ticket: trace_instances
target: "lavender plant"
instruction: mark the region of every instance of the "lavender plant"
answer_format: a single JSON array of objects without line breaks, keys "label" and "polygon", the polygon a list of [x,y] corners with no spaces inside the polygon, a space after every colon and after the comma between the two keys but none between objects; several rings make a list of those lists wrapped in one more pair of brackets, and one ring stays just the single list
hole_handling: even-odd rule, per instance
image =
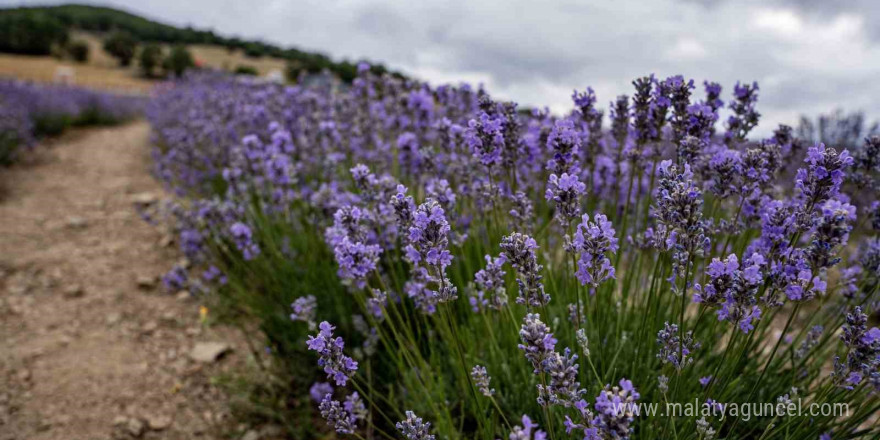
[{"label": "lavender plant", "polygon": [[98,125],[111,125],[129,120],[143,113],[145,98],[137,96],[129,96],[100,92],[77,87],[63,85],[41,84],[0,78],[0,165],[11,164],[23,150],[33,145],[36,139],[46,136],[57,135],[71,126]]},{"label": "lavender plant", "polygon": [[[520,110],[468,85],[432,87],[417,81],[374,75],[365,67],[349,88],[333,86],[331,81],[289,87],[209,74],[197,75],[158,95],[148,110],[154,129],[156,174],[182,197],[172,213],[193,273],[179,280],[190,289],[259,324],[277,369],[289,379],[278,417],[305,439],[329,431],[358,438],[609,439],[647,438],[710,439],[869,438],[880,434],[877,312],[880,257],[875,203],[868,190],[879,187],[875,139],[853,154],[834,145],[805,145],[783,126],[769,139],[750,138],[759,121],[757,84],[736,84],[724,128],[715,127],[724,103],[720,84],[707,82],[701,98],[691,79],[644,77],[634,81],[635,91],[612,102],[610,130],[603,129],[594,91],[575,92],[569,115]],[[746,404],[792,404],[799,399],[804,404],[849,405],[847,414],[795,412],[747,418],[718,411]],[[695,403],[693,412],[669,413],[669,404]],[[328,421],[326,428],[307,422],[320,416]]]}]

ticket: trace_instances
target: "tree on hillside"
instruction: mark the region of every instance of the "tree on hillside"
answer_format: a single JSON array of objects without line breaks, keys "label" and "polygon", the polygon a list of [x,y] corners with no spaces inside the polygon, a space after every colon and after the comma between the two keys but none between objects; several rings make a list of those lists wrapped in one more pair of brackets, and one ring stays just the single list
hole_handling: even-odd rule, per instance
[{"label": "tree on hillside", "polygon": [[194,66],[194,61],[192,56],[185,46],[181,45],[177,45],[172,48],[170,53],[163,62],[163,68],[168,72],[173,72],[176,76],[180,77],[185,70]]},{"label": "tree on hillside", "polygon": [[88,44],[84,41],[80,40],[76,40],[68,44],[66,50],[69,55],[77,62],[84,63],[88,61],[90,49]]},{"label": "tree on hillside", "polygon": [[128,66],[134,56],[137,45],[137,42],[131,34],[122,31],[118,31],[111,34],[104,42],[104,50],[115,58],[117,58],[122,66]]},{"label": "tree on hillside", "polygon": [[150,43],[145,46],[141,49],[138,61],[143,74],[148,77],[152,77],[154,73],[154,69],[158,67],[162,64],[162,49],[158,44]]},{"label": "tree on hillside", "polygon": [[259,58],[265,55],[265,48],[261,44],[257,43],[247,43],[244,47],[244,52],[245,56],[253,58]]}]

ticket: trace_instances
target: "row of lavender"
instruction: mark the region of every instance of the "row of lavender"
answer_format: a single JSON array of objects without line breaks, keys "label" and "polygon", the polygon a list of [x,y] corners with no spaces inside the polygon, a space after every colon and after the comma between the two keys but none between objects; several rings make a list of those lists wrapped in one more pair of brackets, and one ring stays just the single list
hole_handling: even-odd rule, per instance
[{"label": "row of lavender", "polygon": [[23,149],[32,146],[37,138],[59,134],[70,126],[113,124],[132,119],[142,113],[146,98],[125,96],[88,90],[71,86],[40,84],[8,79],[0,79],[0,164],[10,164]]},{"label": "row of lavender", "polygon": [[[616,97],[605,116],[592,90],[573,93],[573,111],[561,117],[542,110],[523,110],[468,85],[435,87],[397,78],[372,76],[365,67],[350,88],[327,81],[296,87],[252,83],[213,75],[194,76],[157,96],[148,112],[154,127],[156,172],[182,199],[170,210],[189,264],[175,267],[164,279],[169,288],[205,292],[232,316],[256,323],[289,393],[267,404],[299,436],[318,436],[323,429],[310,423],[316,410],[335,432],[361,438],[631,438],[845,438],[879,435],[876,414],[880,406],[880,330],[868,323],[878,308],[880,206],[880,138],[866,139],[856,152],[805,143],[781,125],[769,139],[749,139],[759,120],[757,84],[737,84],[726,104],[719,84],[649,76],[634,81],[634,95]],[[747,403],[787,408],[798,403],[847,406],[849,412],[749,414]],[[664,404],[694,404],[694,409],[671,416]],[[661,404],[655,415],[644,404]]]}]

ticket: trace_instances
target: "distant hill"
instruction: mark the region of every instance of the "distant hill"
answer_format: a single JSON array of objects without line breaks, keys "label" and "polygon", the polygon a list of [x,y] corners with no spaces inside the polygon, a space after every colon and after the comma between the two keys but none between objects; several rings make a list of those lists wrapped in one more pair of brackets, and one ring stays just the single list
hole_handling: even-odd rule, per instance
[{"label": "distant hill", "polygon": [[[219,35],[212,30],[206,30],[189,27],[182,28],[158,22],[118,9],[88,5],[69,4],[57,6],[35,7],[23,7],[0,9],[0,52],[41,55],[49,54],[53,45],[67,44],[70,29],[101,33],[116,31],[128,32],[141,42],[153,42],[191,45],[196,44],[221,46],[231,50],[242,50],[247,56],[256,57],[267,56],[286,60],[292,68],[312,73],[328,70],[349,83],[356,75],[356,63],[347,60],[335,61],[322,53],[282,47],[261,41],[253,41]],[[388,70],[383,65],[371,63],[374,73],[384,73]]]}]

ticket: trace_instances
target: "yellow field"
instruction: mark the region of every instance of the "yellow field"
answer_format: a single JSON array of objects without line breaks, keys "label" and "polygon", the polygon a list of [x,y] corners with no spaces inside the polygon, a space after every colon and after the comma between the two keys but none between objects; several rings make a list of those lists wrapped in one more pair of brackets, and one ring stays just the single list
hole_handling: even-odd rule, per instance
[{"label": "yellow field", "polygon": [[[52,82],[56,81],[59,70],[73,69],[73,83],[82,87],[131,93],[146,93],[157,81],[144,78],[138,69],[136,57],[128,68],[119,67],[116,60],[103,51],[101,39],[97,35],[73,32],[72,38],[86,41],[90,47],[89,59],[87,63],[82,64],[69,60],[46,56],[29,56],[6,54],[0,54],[0,77],[10,77],[39,82]],[[189,48],[198,64],[202,66],[226,70],[233,70],[240,65],[255,67],[261,76],[276,70],[284,71],[285,60],[264,57],[257,59],[245,57],[241,51],[230,52],[219,46],[194,45]]]}]

